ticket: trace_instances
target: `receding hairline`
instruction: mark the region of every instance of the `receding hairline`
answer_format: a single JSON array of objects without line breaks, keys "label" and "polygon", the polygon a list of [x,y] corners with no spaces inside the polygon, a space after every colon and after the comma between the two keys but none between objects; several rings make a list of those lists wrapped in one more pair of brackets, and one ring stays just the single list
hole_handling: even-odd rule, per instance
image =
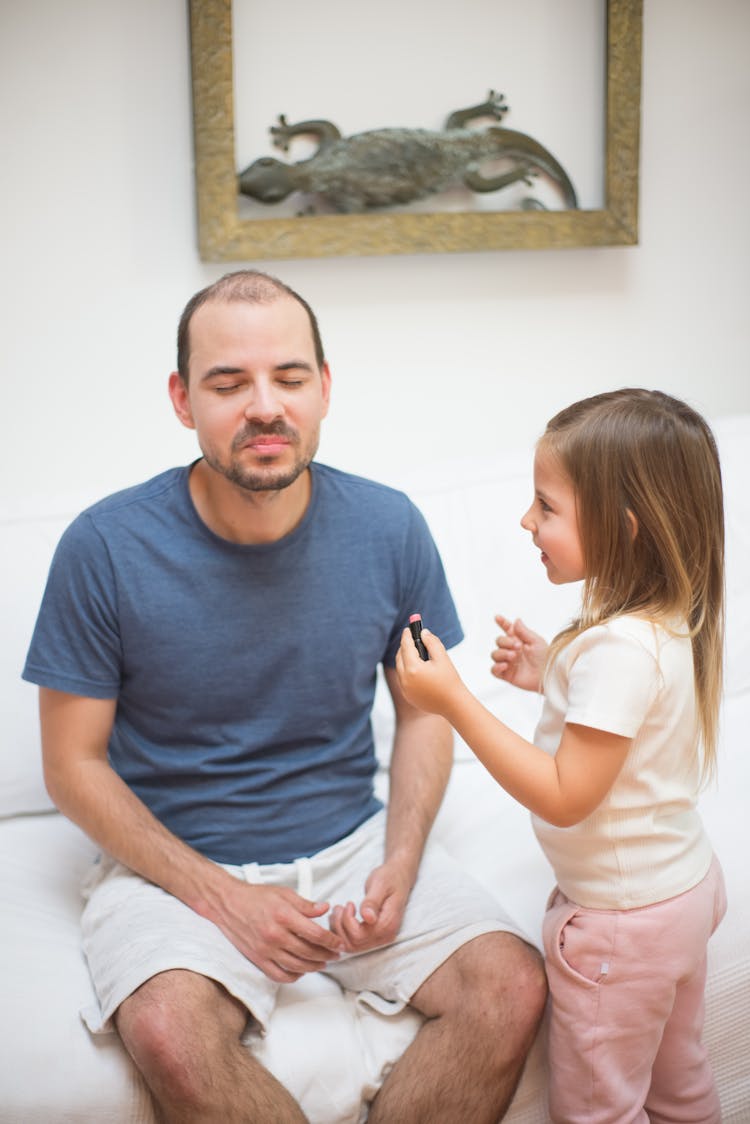
[{"label": "receding hairline", "polygon": [[299,299],[288,286],[272,275],[254,271],[237,271],[225,275],[201,291],[204,297],[203,304],[212,301],[244,301],[261,304],[270,303],[284,296],[292,296]]},{"label": "receding hairline", "polygon": [[310,305],[302,296],[279,279],[269,274],[253,270],[240,270],[225,275],[196,293],[186,304],[179,321],[177,337],[177,367],[182,380],[187,384],[190,353],[190,326],[194,315],[203,305],[218,304],[247,303],[253,305],[269,305],[283,299],[291,300],[302,307],[308,318],[317,365],[321,370],[325,363],[325,355],[317,319]]}]

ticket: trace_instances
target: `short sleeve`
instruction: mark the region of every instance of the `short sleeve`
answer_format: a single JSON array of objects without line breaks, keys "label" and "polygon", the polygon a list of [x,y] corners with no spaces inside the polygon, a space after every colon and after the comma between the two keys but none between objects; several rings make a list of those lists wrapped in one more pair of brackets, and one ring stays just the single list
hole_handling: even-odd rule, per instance
[{"label": "short sleeve", "polygon": [[440,555],[423,515],[414,504],[408,501],[406,531],[401,566],[400,614],[391,632],[383,662],[386,667],[394,667],[402,632],[411,614],[420,613],[426,626],[439,637],[448,649],[463,640],[463,632],[448,584]]},{"label": "short sleeve", "polygon": [[656,655],[638,636],[607,626],[588,629],[571,644],[568,678],[568,703],[565,720],[626,737],[634,737],[641,727],[659,689],[660,674]]},{"label": "short sleeve", "polygon": [[84,514],[74,521],[61,538],[54,555],[22,677],[38,685],[92,698],[113,698],[118,696],[121,676],[121,648],[118,622],[116,588],[110,557],[105,544],[88,516]]}]

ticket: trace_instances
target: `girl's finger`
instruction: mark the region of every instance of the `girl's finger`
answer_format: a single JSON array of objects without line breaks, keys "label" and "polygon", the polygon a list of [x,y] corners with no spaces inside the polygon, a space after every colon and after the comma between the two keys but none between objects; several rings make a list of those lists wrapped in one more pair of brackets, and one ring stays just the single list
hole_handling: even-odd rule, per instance
[{"label": "girl's finger", "polygon": [[521,642],[516,637],[502,636],[498,636],[495,641],[497,650],[512,652],[517,651],[521,646]]}]

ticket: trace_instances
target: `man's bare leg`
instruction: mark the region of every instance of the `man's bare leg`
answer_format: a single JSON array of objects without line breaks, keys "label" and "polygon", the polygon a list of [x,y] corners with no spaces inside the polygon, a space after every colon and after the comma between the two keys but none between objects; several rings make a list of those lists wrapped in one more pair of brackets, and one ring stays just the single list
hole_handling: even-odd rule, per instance
[{"label": "man's bare leg", "polygon": [[115,1019],[120,1036],[151,1091],[160,1119],[171,1124],[269,1124],[304,1124],[306,1117],[286,1089],[239,1042],[248,1017],[244,1007],[214,981],[187,971],[175,970],[155,975],[121,1004]]},{"label": "man's bare leg", "polygon": [[387,1079],[372,1104],[368,1121],[372,1124],[497,1124],[510,1104],[543,1013],[546,996],[546,982],[542,960],[528,945],[507,933],[490,933],[468,942],[436,970],[412,997],[411,1004],[428,1019]]}]

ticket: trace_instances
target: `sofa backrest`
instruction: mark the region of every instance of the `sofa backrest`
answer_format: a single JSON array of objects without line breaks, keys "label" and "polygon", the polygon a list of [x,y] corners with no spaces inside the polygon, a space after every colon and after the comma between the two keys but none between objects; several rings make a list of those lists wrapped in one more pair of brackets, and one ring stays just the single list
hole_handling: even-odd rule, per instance
[{"label": "sofa backrest", "polygon": [[[550,637],[575,613],[578,587],[552,587],[519,519],[531,500],[531,452],[514,452],[486,458],[434,464],[404,478],[382,478],[408,492],[425,514],[440,550],[467,638],[454,654],[461,674],[486,705],[526,736],[531,734],[539,706],[539,699],[501,683],[489,675],[490,654],[497,631],[494,613],[523,618],[529,626]],[[54,546],[63,530],[77,512],[99,496],[94,494],[6,506],[0,513],[0,619],[3,623],[0,653],[0,817],[52,809],[42,778],[36,689],[19,679]],[[727,514],[727,648],[726,695],[735,696],[750,690],[750,415],[727,417],[713,423],[722,458]],[[381,679],[373,720],[380,757],[387,764],[393,722],[391,708]],[[430,626],[428,606],[413,606]],[[465,757],[469,752],[459,741],[456,755]]]}]

